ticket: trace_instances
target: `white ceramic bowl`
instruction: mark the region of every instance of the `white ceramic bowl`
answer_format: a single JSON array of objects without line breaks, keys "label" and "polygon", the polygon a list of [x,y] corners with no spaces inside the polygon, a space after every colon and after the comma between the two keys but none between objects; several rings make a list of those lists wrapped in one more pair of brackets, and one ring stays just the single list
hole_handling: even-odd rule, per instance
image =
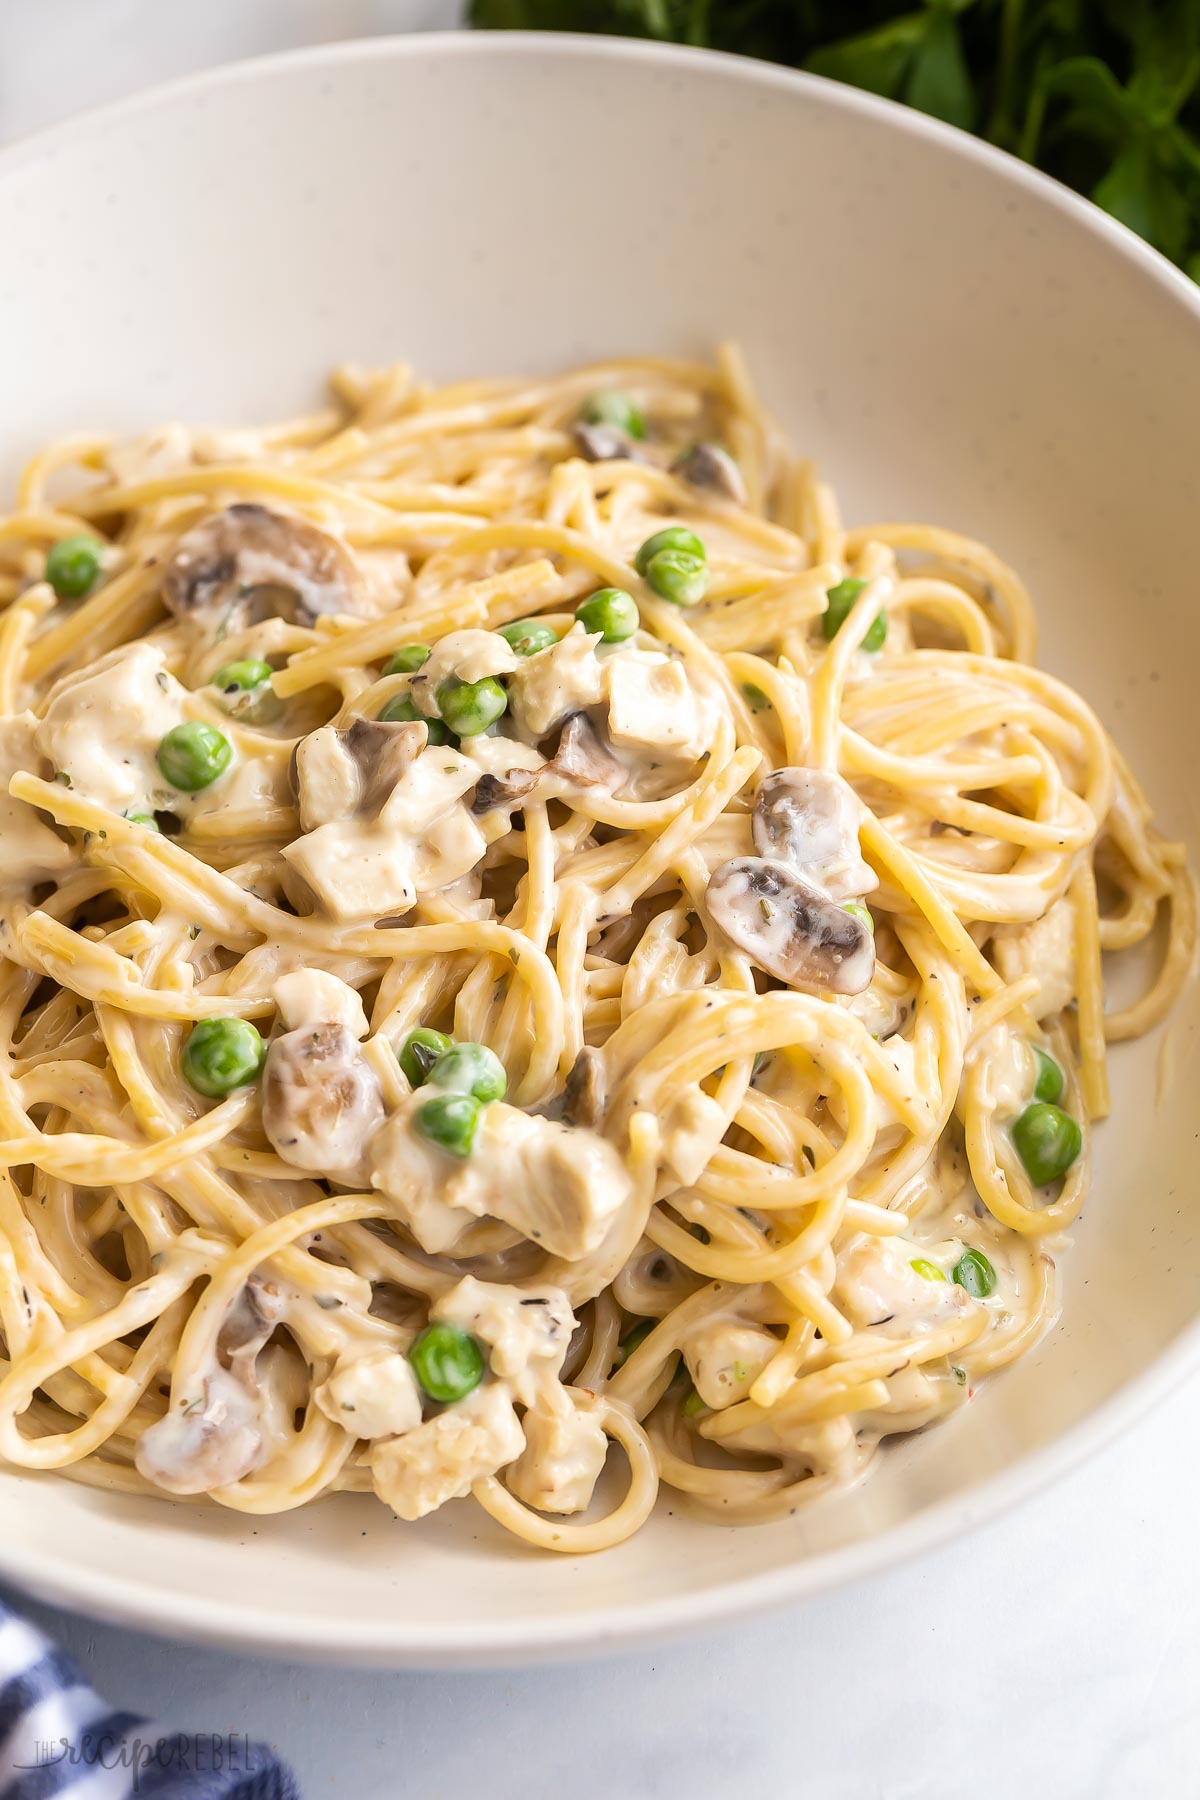
[{"label": "white ceramic bowl", "polygon": [[[1200,300],[1191,286],[1101,213],[964,136],[858,93],[749,62],[597,40],[462,36],[362,43],[246,65],[178,85],[55,131],[0,158],[0,474],[47,436],[72,429],[259,418],[306,403],[334,360],[409,358],[434,376],[541,369],[616,350],[698,351],[736,334],[774,408],[838,484],[852,520],[922,516],[981,535],[1025,572],[1041,605],[1047,662],[1097,703],[1174,831],[1196,835],[1196,472],[1200,465]],[[643,1534],[604,1558],[553,1559],[524,1552],[467,1502],[413,1528],[372,1502],[344,1499],[273,1519],[109,1497],[54,1479],[0,1478],[0,1572],[34,1594],[165,1633],[313,1656],[418,1664],[529,1658],[679,1630],[865,1573],[1014,1504],[1142,1411],[1200,1357],[1196,1110],[1199,1005],[1193,992],[1176,1016],[1165,1096],[1156,1104],[1159,1043],[1121,1048],[1115,1058],[1116,1115],[1098,1137],[1096,1192],[1075,1235],[1062,1328],[949,1426],[890,1451],[859,1491],[782,1523],[741,1531],[691,1519],[669,1497]]]}]

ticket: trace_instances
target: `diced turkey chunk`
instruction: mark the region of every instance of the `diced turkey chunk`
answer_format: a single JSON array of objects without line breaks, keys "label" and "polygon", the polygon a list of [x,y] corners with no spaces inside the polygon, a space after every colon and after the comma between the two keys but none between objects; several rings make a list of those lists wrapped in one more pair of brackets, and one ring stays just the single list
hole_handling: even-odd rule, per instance
[{"label": "diced turkey chunk", "polygon": [[307,969],[294,970],[279,977],[274,985],[273,996],[282,1022],[288,1031],[326,1021],[342,1025],[357,1040],[367,1036],[368,1024],[362,1002],[356,990],[325,970]]},{"label": "diced turkey chunk", "polygon": [[684,1358],[699,1396],[709,1408],[719,1409],[746,1399],[754,1382],[780,1348],[779,1340],[762,1328],[735,1320],[714,1320],[706,1322],[690,1333],[683,1346]]},{"label": "diced turkey chunk", "polygon": [[388,798],[397,783],[425,747],[428,733],[422,722],[356,719],[348,728],[324,726],[304,737],[296,748],[295,779],[302,830],[309,832],[326,823],[375,814]]},{"label": "diced turkey chunk", "polygon": [[538,1386],[558,1376],[577,1322],[564,1292],[556,1286],[540,1286],[530,1293],[509,1285],[482,1282],[468,1275],[433,1305],[430,1319],[455,1324],[487,1345],[492,1373],[510,1382],[517,1399],[531,1405]]},{"label": "diced turkey chunk", "polygon": [[485,1107],[473,1154],[492,1169],[495,1189],[486,1210],[554,1254],[573,1261],[597,1249],[631,1194],[631,1180],[615,1148],[591,1130],[570,1127],[501,1103]]},{"label": "diced turkey chunk", "polygon": [[670,1103],[662,1120],[662,1159],[675,1173],[682,1184],[690,1186],[697,1182],[729,1127],[729,1121],[724,1110],[717,1101],[696,1087],[689,1085]]},{"label": "diced turkey chunk", "polygon": [[631,649],[608,657],[603,664],[608,704],[608,730],[615,747],[659,749],[689,760],[696,760],[706,747],[708,719],[690,684],[681,660]]},{"label": "diced turkey chunk", "polygon": [[973,1303],[964,1289],[953,1283],[931,1280],[912,1267],[912,1261],[920,1256],[920,1248],[904,1237],[865,1238],[839,1258],[833,1297],[857,1327],[895,1325],[893,1335],[901,1336],[925,1332],[970,1309]]},{"label": "diced turkey chunk", "polygon": [[506,1384],[497,1382],[485,1385],[409,1432],[374,1445],[368,1455],[375,1491],[401,1519],[413,1521],[435,1511],[448,1500],[468,1496],[473,1482],[514,1462],[524,1449],[525,1437]]},{"label": "diced turkey chunk", "polygon": [[407,1358],[395,1351],[380,1349],[338,1362],[330,1376],[314,1392],[316,1402],[326,1416],[356,1437],[369,1440],[407,1433],[422,1423],[422,1401],[419,1387]]},{"label": "diced turkey chunk", "polygon": [[526,1448],[507,1473],[506,1484],[515,1497],[537,1510],[565,1515],[586,1511],[607,1456],[607,1438],[597,1418],[577,1408],[569,1402],[553,1409],[531,1408],[523,1418]]},{"label": "diced turkey chunk", "polygon": [[324,824],[285,847],[281,853],[330,915],[340,920],[376,919],[409,911],[419,894],[445,887],[475,867],[484,855],[488,842],[460,798],[475,786],[478,768],[453,748],[428,745],[399,778],[376,821],[353,820]]},{"label": "diced turkey chunk", "polygon": [[418,710],[430,718],[438,717],[437,690],[444,681],[455,679],[469,684],[490,676],[507,675],[518,668],[519,660],[512,648],[499,633],[477,629],[463,629],[448,634],[439,640],[427,661],[413,678],[410,690],[412,700]]},{"label": "diced turkey chunk", "polygon": [[851,786],[836,772],[787,766],[768,775],[759,786],[752,817],[755,848],[761,856],[783,860],[803,872],[805,878],[839,901],[854,898],[874,890],[878,879],[862,858],[858,844],[862,807]]},{"label": "diced turkey chunk", "polygon": [[1074,911],[1068,898],[1063,898],[1054,902],[1041,917],[1016,930],[999,930],[993,939],[997,967],[1005,981],[1011,984],[1030,974],[1036,976],[1042,986],[1029,1003],[1033,1016],[1040,1020],[1059,1012],[1073,1000],[1076,989],[1076,956]]},{"label": "diced turkey chunk", "polygon": [[433,1254],[453,1248],[472,1217],[496,1217],[553,1254],[574,1261],[598,1248],[632,1191],[629,1177],[614,1147],[590,1130],[572,1128],[497,1101],[484,1107],[470,1157],[457,1160],[424,1139],[414,1127],[415,1115],[431,1095],[427,1086],[402,1101],[372,1142],[371,1183],[385,1194],[422,1248]]},{"label": "diced turkey chunk", "polygon": [[1024,1034],[1001,1021],[972,1052],[972,1060],[981,1063],[986,1094],[1001,1117],[1017,1114],[1030,1103],[1037,1078],[1037,1067],[1033,1046]]},{"label": "diced turkey chunk", "polygon": [[594,653],[600,637],[586,633],[578,623],[555,644],[520,661],[509,687],[509,708],[518,731],[533,742],[543,737],[573,713],[599,703],[604,695],[604,667]]},{"label": "diced turkey chunk", "polygon": [[147,641],[139,641],[111,652],[81,671],[64,677],[51,689],[45,713],[34,734],[38,751],[83,795],[117,813],[153,810],[153,799],[176,806],[183,800],[163,779],[156,760],[162,737],[182,720],[185,691],[165,669],[162,650]]},{"label": "diced turkey chunk", "polygon": [[461,752],[482,771],[495,776],[503,776],[515,770],[535,774],[546,766],[545,760],[535,748],[517,739],[502,735],[493,736],[483,733],[464,739]]},{"label": "diced turkey chunk", "polygon": [[0,721],[0,837],[5,845],[0,875],[0,893],[12,894],[41,881],[61,878],[74,861],[73,851],[39,815],[34,807],[9,795],[8,784],[17,772],[40,773],[42,759],[35,742],[36,719],[27,711]]},{"label": "diced turkey chunk", "polygon": [[453,1252],[466,1229],[483,1209],[480,1205],[464,1206],[464,1198],[478,1201],[487,1185],[472,1156],[458,1169],[449,1169],[448,1158],[415,1131],[412,1117],[428,1097],[428,1089],[421,1089],[400,1103],[372,1139],[370,1177],[372,1186],[386,1195],[396,1220],[406,1227],[421,1248],[432,1255]]},{"label": "diced turkey chunk", "polygon": [[383,1104],[378,1081],[359,1050],[357,1039],[366,1034],[366,1019],[357,993],[322,971],[298,971],[280,978],[274,992],[284,1022],[295,1026],[270,1042],[262,1079],[262,1127],[278,1153],[293,1166],[321,1175],[350,1179],[363,1173],[368,1142],[383,1120]]}]

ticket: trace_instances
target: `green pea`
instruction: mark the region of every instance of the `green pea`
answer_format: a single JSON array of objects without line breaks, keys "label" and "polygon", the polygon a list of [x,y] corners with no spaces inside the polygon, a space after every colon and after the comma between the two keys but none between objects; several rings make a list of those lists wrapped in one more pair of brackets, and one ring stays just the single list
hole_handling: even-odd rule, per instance
[{"label": "green pea", "polygon": [[427,725],[429,745],[445,745],[449,740],[449,734],[440,720],[428,718],[418,710],[408,694],[396,695],[384,705],[377,718],[383,722],[421,722]]},{"label": "green pea", "polygon": [[239,1018],[212,1018],[200,1021],[190,1032],[182,1053],[182,1072],[193,1089],[207,1097],[218,1098],[255,1080],[261,1071],[267,1048],[254,1024]]},{"label": "green pea", "polygon": [[753,683],[743,683],[742,691],[753,712],[758,713],[772,708],[773,703],[761,687]]},{"label": "green pea", "polygon": [[646,1340],[654,1328],[656,1321],[646,1319],[636,1326],[619,1344],[616,1359],[617,1367],[622,1366]]},{"label": "green pea", "polygon": [[125,816],[129,822],[137,824],[150,831],[159,832],[160,828],[153,814],[140,813],[126,813]]},{"label": "green pea", "polygon": [[875,933],[875,925],[873,916],[866,905],[858,901],[852,901],[843,904],[843,910],[860,920],[868,929],[873,937]]},{"label": "green pea", "polygon": [[462,1158],[470,1155],[482,1110],[481,1103],[468,1093],[450,1093],[435,1096],[421,1106],[415,1115],[415,1127],[421,1135],[449,1153]]},{"label": "green pea", "polygon": [[945,1282],[946,1277],[943,1271],[935,1264],[925,1257],[918,1257],[910,1260],[910,1267],[917,1273],[925,1279],[931,1281]]},{"label": "green pea", "polygon": [[973,1248],[966,1250],[953,1267],[952,1278],[955,1284],[965,1289],[972,1297],[981,1298],[990,1295],[996,1287],[997,1279],[993,1265],[983,1252]]},{"label": "green pea", "polygon": [[[846,578],[827,591],[827,608],[822,618],[822,629],[826,641],[832,641],[844,622],[858,597],[867,585],[864,580],[857,578]],[[870,626],[860,647],[871,652],[878,651],[887,638],[887,616],[881,611]]]},{"label": "green pea", "polygon": [[506,1072],[500,1059],[488,1047],[470,1042],[450,1044],[438,1058],[429,1077],[438,1086],[469,1095],[484,1104],[503,1099],[507,1086]]},{"label": "green pea", "polygon": [[507,693],[495,677],[487,676],[473,682],[446,681],[438,689],[437,699],[442,715],[450,729],[460,737],[479,735],[504,714],[507,708]]},{"label": "green pea", "polygon": [[232,746],[223,733],[210,724],[195,720],[185,722],[170,729],[161,740],[157,755],[158,766],[163,776],[173,787],[186,792],[193,792],[205,788],[226,771],[232,759]]},{"label": "green pea", "polygon": [[607,424],[622,430],[630,437],[640,441],[645,439],[646,429],[644,414],[630,395],[622,390],[609,390],[597,391],[585,400],[580,411],[580,419],[589,424]]},{"label": "green pea", "polygon": [[420,1333],[409,1352],[409,1361],[418,1382],[430,1399],[440,1403],[452,1403],[463,1399],[478,1386],[484,1373],[485,1363],[482,1347],[472,1335],[451,1323],[433,1323]]},{"label": "green pea", "polygon": [[1037,1073],[1033,1093],[1036,1101],[1056,1103],[1061,1099],[1065,1083],[1064,1072],[1055,1059],[1039,1047],[1034,1046],[1034,1053]]},{"label": "green pea", "polygon": [[428,660],[431,654],[431,648],[427,645],[415,643],[399,647],[393,654],[382,671],[385,676],[407,673],[414,673],[420,670]]},{"label": "green pea", "polygon": [[683,1403],[682,1410],[684,1416],[693,1417],[705,1411],[710,1410],[698,1391],[693,1388]]},{"label": "green pea", "polygon": [[680,551],[662,551],[650,559],[645,577],[652,590],[662,598],[673,604],[691,607],[702,599],[708,585],[708,573],[706,565],[687,553]]},{"label": "green pea", "polygon": [[453,1040],[446,1034],[429,1027],[417,1027],[408,1033],[398,1053],[400,1067],[414,1089],[425,1083],[438,1059],[451,1047]]},{"label": "green pea", "polygon": [[635,559],[635,566],[655,593],[674,604],[689,606],[697,603],[706,591],[708,580],[706,550],[700,538],[687,527],[667,527],[654,534],[641,545]]},{"label": "green pea", "polygon": [[271,665],[261,659],[244,659],[224,665],[210,677],[210,685],[225,691],[249,691],[269,681],[273,673]]},{"label": "green pea", "polygon": [[637,631],[640,621],[637,606],[631,595],[620,589],[610,587],[599,589],[577,607],[575,617],[588,633],[600,633],[603,642],[620,642],[630,637]]},{"label": "green pea", "polygon": [[684,553],[702,563],[706,562],[706,551],[702,540],[689,528],[681,526],[669,526],[660,530],[644,541],[636,553],[635,568],[640,575],[647,576],[650,561],[656,556],[667,551]]},{"label": "green pea", "polygon": [[1027,1107],[1018,1117],[1012,1127],[1013,1142],[1033,1186],[1043,1187],[1063,1176],[1079,1156],[1082,1146],[1082,1131],[1077,1121],[1057,1105],[1039,1101]]},{"label": "green pea", "polygon": [[535,619],[520,619],[502,627],[499,632],[517,655],[524,657],[532,656],[558,642],[557,634],[547,625]]},{"label": "green pea", "polygon": [[80,599],[90,591],[100,572],[100,554],[102,547],[100,541],[91,535],[80,533],[61,538],[48,552],[45,563],[45,579],[49,582],[59,599]]}]

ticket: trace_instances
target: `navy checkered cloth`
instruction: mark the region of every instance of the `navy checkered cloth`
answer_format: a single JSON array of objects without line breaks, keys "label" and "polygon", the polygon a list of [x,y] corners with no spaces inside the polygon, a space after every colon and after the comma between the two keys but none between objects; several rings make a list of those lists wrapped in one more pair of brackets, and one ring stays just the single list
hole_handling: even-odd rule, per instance
[{"label": "navy checkered cloth", "polygon": [[290,1769],[266,1746],[235,1735],[191,1734],[166,1730],[125,1711],[113,1710],[86,1682],[77,1666],[41,1632],[0,1603],[0,1800],[168,1800],[301,1800]]}]

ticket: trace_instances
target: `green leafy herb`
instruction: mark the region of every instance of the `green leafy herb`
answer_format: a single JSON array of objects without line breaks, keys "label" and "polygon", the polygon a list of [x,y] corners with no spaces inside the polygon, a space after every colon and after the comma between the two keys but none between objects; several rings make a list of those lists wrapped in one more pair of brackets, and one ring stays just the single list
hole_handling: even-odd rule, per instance
[{"label": "green leafy herb", "polygon": [[1195,0],[895,0],[472,0],[471,17],[476,26],[600,32],[707,46],[797,66],[903,103],[986,138],[1050,173],[1092,199],[1200,281],[1200,7]]}]

